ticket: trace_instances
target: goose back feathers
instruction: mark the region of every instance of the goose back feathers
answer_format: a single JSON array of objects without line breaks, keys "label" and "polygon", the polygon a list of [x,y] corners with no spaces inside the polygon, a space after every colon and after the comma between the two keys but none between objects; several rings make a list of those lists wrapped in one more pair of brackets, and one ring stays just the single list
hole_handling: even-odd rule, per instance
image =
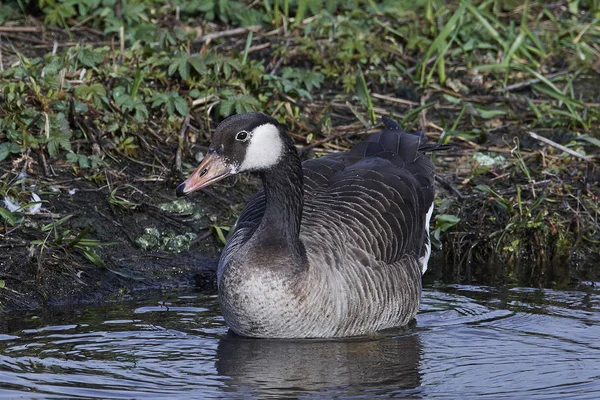
[{"label": "goose back feathers", "polygon": [[331,154],[301,163],[293,143],[281,125],[265,114],[251,113],[225,120],[216,130],[211,150],[223,152],[221,157],[234,173],[244,164],[255,164],[259,161],[243,159],[252,152],[227,148],[227,141],[244,129],[250,136],[248,148],[252,148],[254,140],[278,150],[269,154],[270,162],[255,169],[260,173],[264,186],[247,205],[239,217],[220,259],[218,270],[219,297],[226,322],[237,334],[259,337],[331,337],[359,335],[407,324],[418,311],[421,292],[421,274],[426,270],[430,247],[428,228],[434,200],[434,166],[422,152],[436,150],[438,146],[427,143],[423,135],[405,133],[396,122],[384,117],[384,130],[370,135],[347,152]]}]

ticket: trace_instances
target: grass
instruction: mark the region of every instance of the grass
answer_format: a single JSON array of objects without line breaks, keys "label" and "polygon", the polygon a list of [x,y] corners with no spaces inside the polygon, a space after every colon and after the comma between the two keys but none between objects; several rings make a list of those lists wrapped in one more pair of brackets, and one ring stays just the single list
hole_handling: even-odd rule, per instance
[{"label": "grass", "polygon": [[[33,183],[43,176],[48,187],[57,175],[66,173],[107,187],[107,202],[119,209],[133,209],[139,205],[111,188],[107,170],[117,176],[124,160],[145,169],[152,179],[176,180],[171,171],[187,171],[193,166],[190,149],[207,143],[209,129],[227,115],[254,110],[264,111],[287,123],[297,143],[319,153],[346,149],[374,126],[382,114],[400,118],[407,130],[424,130],[431,139],[453,145],[442,173],[450,193],[460,193],[460,198],[444,192],[434,231],[451,269],[446,275],[451,281],[487,281],[536,285],[548,285],[580,275],[570,267],[559,273],[538,274],[528,270],[521,261],[532,258],[543,268],[559,261],[568,265],[597,253],[599,238],[596,176],[600,135],[600,92],[595,84],[600,70],[600,6],[598,1],[516,2],[507,0],[465,1],[337,1],[281,0],[254,2],[230,0],[123,1],[23,0],[3,2],[0,14],[0,197],[10,196],[27,203]],[[16,235],[30,217],[0,207],[3,236]],[[484,151],[506,156],[506,163],[490,167],[473,166],[473,154]],[[507,267],[495,277],[491,267],[473,274],[467,267],[469,259]],[[552,141],[543,143],[531,139],[525,132],[532,131]],[[564,145],[583,158],[570,155],[547,143]],[[222,240],[223,227],[214,225],[212,232]],[[40,228],[36,244],[48,234]],[[567,244],[577,244],[577,258]]]}]

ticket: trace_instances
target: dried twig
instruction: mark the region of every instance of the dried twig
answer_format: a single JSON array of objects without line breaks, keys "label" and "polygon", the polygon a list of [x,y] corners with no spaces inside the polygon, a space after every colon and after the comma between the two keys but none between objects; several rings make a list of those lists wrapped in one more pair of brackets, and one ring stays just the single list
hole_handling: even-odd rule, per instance
[{"label": "dried twig", "polygon": [[248,49],[248,54],[265,49],[270,47],[271,45],[270,41],[262,44],[253,46]]},{"label": "dried twig", "polygon": [[0,26],[0,32],[44,32],[45,28],[42,26],[43,27],[25,26]]},{"label": "dried twig", "polygon": [[279,68],[283,61],[283,57],[280,57],[275,64],[272,69],[270,73],[271,76],[274,76]]},{"label": "dried twig", "polygon": [[555,142],[530,131],[526,132],[533,138],[565,152],[575,157],[577,157],[586,161],[591,162],[591,158],[584,155],[566,147]]},{"label": "dried twig", "polygon": [[15,33],[5,32],[4,31],[3,36],[11,38],[16,39],[22,42],[28,42],[38,44],[47,44],[47,42],[39,39],[26,36],[17,34]]},{"label": "dried twig", "polygon": [[[428,123],[427,116],[427,107],[424,107],[419,113],[419,121],[420,129],[425,135],[427,132]],[[426,104],[430,96],[430,94],[431,93],[427,92],[421,97],[421,101],[420,105],[423,106]]]},{"label": "dried twig", "polygon": [[371,93],[371,96],[378,99],[382,100],[396,103],[411,106],[419,106],[420,104],[416,102],[411,101],[385,95],[375,93]]},{"label": "dried twig", "polygon": [[185,140],[185,135],[187,131],[190,121],[190,117],[191,116],[187,115],[182,123],[181,128],[179,134],[179,139],[178,146],[175,159],[174,170],[180,173],[182,170],[182,154],[184,146]]},{"label": "dried twig", "polygon": [[119,31],[120,43],[120,57],[119,62],[121,62],[124,60],[125,44],[125,37],[124,26],[121,26]]},{"label": "dried twig", "polygon": [[247,33],[251,31],[254,32],[258,32],[263,29],[261,25],[253,25],[253,26],[231,29],[223,31],[213,33],[205,35],[199,38],[194,39],[194,42],[205,42],[217,38],[231,36],[239,35]]},{"label": "dried twig", "polygon": [[97,47],[102,46],[110,46],[112,42],[108,41],[83,41],[79,42],[64,42],[58,43],[54,42],[53,44],[47,43],[42,43],[31,46],[27,46],[31,49],[41,49],[59,47],[59,48],[64,47],[71,47],[77,45],[85,46],[86,45],[92,45]]},{"label": "dried twig", "polygon": [[196,99],[192,101],[192,108],[196,107],[197,106],[205,104],[214,99],[217,99],[217,96],[213,95],[210,95]]},{"label": "dried twig", "polygon": [[[497,93],[502,93],[513,90],[517,89],[521,89],[532,85],[540,82],[542,79],[536,78],[530,80],[513,84],[508,86],[504,88],[498,88],[493,91]],[[565,75],[572,72],[568,70],[564,70],[556,73],[550,74],[545,77],[547,80],[552,79],[559,76]]]},{"label": "dried twig", "polygon": [[44,175],[44,176],[48,177],[52,176],[56,176],[56,175],[52,170],[49,165],[47,161],[43,150],[38,152],[38,158],[39,162],[42,167]]}]

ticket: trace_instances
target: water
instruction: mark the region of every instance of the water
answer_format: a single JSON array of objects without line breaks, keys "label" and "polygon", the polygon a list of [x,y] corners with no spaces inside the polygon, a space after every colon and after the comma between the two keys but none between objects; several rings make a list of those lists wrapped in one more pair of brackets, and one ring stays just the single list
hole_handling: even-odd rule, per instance
[{"label": "water", "polygon": [[293,398],[297,399],[338,398],[366,399],[381,398],[433,398],[600,399],[600,292],[564,292],[548,290],[518,289],[500,291],[479,287],[453,286],[424,289],[422,308],[415,326],[369,337],[340,340],[268,340],[246,339],[230,335],[220,316],[215,296],[191,293],[146,295],[136,300],[88,308],[2,315],[0,323],[0,399],[29,398],[153,398],[198,398]]}]

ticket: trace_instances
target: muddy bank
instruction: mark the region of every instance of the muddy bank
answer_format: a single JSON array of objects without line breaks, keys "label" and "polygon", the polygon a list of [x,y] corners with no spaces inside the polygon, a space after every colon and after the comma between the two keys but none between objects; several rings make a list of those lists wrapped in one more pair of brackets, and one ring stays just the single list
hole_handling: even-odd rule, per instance
[{"label": "muddy bank", "polygon": [[[141,166],[137,163],[122,162],[89,175],[56,165],[52,178],[44,177],[35,162],[19,184],[17,174],[8,163],[3,163],[2,176],[21,191],[21,200],[36,192],[42,200],[42,209],[36,214],[23,213],[21,222],[12,227],[5,220],[2,232],[0,259],[0,279],[5,285],[0,291],[0,310],[29,309],[48,304],[86,302],[124,298],[137,290],[188,286],[216,292],[215,269],[224,236],[245,203],[260,185],[256,177],[237,177],[184,200],[176,200],[174,188],[184,176]],[[424,279],[451,283],[545,287],[576,287],[583,281],[599,280],[598,221],[592,203],[598,196],[599,167],[591,162],[586,167],[566,158],[552,176],[545,176],[543,164],[536,164],[542,157],[539,147],[527,148],[529,172],[537,178],[533,182],[524,177],[518,163],[506,152],[502,165],[483,167],[476,165],[477,153],[456,148],[435,157],[439,172],[437,210],[431,229],[436,241],[430,268]]]},{"label": "muddy bank", "polygon": [[[461,151],[455,156],[441,155],[438,162],[440,188],[435,229],[440,233],[441,250],[437,253],[437,262],[433,263],[434,274],[439,280],[449,283],[526,286],[531,287],[574,288],[585,282],[595,282],[600,276],[600,165],[596,162],[584,162],[563,152],[527,137],[525,128],[519,131],[505,132],[503,145],[493,139],[484,145]],[[545,135],[567,144],[571,139],[559,130],[548,130]],[[452,216],[456,220],[447,221],[447,216]]]},{"label": "muddy bank", "polygon": [[[25,210],[21,215],[22,221],[13,227],[5,221],[1,229],[0,254],[0,280],[4,283],[0,291],[0,310],[35,308],[47,304],[88,302],[126,297],[134,290],[195,286],[211,291],[216,290],[214,275],[221,244],[213,226],[230,225],[233,221],[237,203],[245,202],[242,194],[238,189],[228,190],[228,197],[223,196],[220,190],[198,195],[189,203],[176,201],[172,180],[152,179],[150,174],[134,164],[124,164],[118,170],[106,169],[94,176],[74,174],[72,170],[55,168],[56,175],[50,179],[35,175],[35,169],[23,181],[21,198],[37,193],[42,202],[42,208],[38,213],[30,214]],[[3,169],[3,176],[12,175],[10,171]]]}]

